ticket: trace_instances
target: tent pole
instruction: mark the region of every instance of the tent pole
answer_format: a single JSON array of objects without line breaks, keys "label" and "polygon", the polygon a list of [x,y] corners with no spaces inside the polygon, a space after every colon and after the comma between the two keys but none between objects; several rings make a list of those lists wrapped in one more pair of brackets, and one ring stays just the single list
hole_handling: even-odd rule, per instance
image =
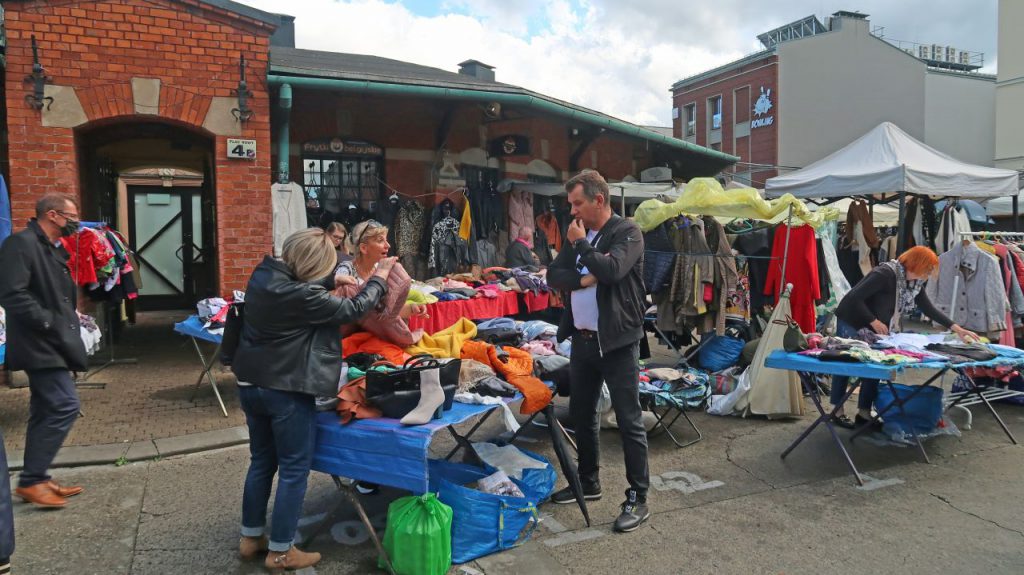
[{"label": "tent pole", "polygon": [[780,285],[779,297],[781,297],[786,285],[786,278],[788,259],[788,249],[790,244],[791,228],[793,209],[792,204],[790,204],[786,223],[787,227],[784,249]]},{"label": "tent pole", "polygon": [[1019,213],[1018,206],[1019,194],[1017,194],[1012,197],[1011,203],[1012,201],[1013,227],[1013,231],[1016,232],[1020,231],[1019,228]]},{"label": "tent pole", "polygon": [[898,218],[897,255],[902,254],[905,248],[904,241],[904,229],[906,197],[906,192],[902,190],[899,194],[899,201]]},{"label": "tent pole", "polygon": [[624,186],[620,186],[621,210],[620,214],[624,219],[626,216],[626,204],[624,190]]}]

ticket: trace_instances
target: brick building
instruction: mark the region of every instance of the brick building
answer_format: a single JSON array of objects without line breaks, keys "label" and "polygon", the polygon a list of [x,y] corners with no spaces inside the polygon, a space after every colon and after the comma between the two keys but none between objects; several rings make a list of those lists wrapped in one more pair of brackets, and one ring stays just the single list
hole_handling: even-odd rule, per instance
[{"label": "brick building", "polygon": [[143,303],[155,307],[188,307],[201,297],[243,287],[250,270],[272,247],[271,182],[292,180],[319,191],[331,187],[350,195],[366,211],[394,191],[428,205],[467,183],[508,179],[561,182],[578,169],[596,167],[612,180],[638,176],[645,167],[669,166],[675,178],[712,175],[733,162],[735,158],[515,86],[495,82],[493,69],[474,61],[464,62],[460,74],[376,57],[295,50],[293,19],[226,0],[116,0],[70,1],[13,0],[2,3],[5,66],[1,93],[5,137],[0,139],[0,168],[11,190],[15,228],[24,226],[41,194],[61,190],[80,197],[84,219],[106,221],[126,234],[139,254],[144,274]]},{"label": "brick building", "polygon": [[679,81],[673,85],[674,135],[694,143],[738,156],[742,159],[730,171],[737,181],[763,188],[765,180],[778,174],[776,168],[801,168],[830,154],[888,120],[918,139],[956,158],[981,165],[992,165],[994,124],[995,77],[979,73],[984,55],[947,46],[915,44],[886,39],[873,30],[866,14],[841,10],[823,22],[811,15],[757,36],[765,49],[735,61]]}]

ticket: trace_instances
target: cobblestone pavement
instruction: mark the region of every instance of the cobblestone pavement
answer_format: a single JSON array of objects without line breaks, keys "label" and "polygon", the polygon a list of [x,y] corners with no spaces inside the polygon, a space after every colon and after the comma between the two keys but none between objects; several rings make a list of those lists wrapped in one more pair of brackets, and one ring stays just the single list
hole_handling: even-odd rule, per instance
[{"label": "cobblestone pavement", "polygon": [[[79,390],[84,416],[77,421],[65,445],[83,446],[149,440],[223,429],[244,424],[244,416],[239,407],[232,373],[216,370],[218,382],[229,416],[224,418],[208,382],[200,386],[194,402],[189,400],[202,367],[189,339],[173,332],[173,323],[187,317],[187,311],[140,313],[138,324],[125,328],[115,348],[115,358],[136,358],[139,363],[111,366],[87,378],[88,383],[107,383],[103,390],[84,385]],[[26,388],[0,388],[0,427],[8,451],[23,450],[30,392]],[[99,363],[110,357],[105,347],[93,359]],[[212,352],[212,344],[203,344],[204,353]],[[16,379],[24,381],[23,374]]]}]

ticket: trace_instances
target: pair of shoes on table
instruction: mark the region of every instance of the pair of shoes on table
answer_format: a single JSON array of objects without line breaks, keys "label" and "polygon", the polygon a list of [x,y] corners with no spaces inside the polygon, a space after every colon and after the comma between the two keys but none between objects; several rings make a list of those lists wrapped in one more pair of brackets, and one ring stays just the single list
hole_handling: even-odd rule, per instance
[{"label": "pair of shoes on table", "polygon": [[66,499],[77,495],[83,492],[83,488],[76,486],[64,487],[52,480],[49,480],[26,487],[20,487],[16,488],[15,493],[25,501],[45,508],[59,508],[65,506],[67,502]]},{"label": "pair of shoes on table", "polygon": [[[626,499],[621,506],[621,512],[613,526],[614,531],[622,533],[634,531],[651,516],[645,498],[641,498],[635,489],[626,489]],[[551,498],[552,502],[558,504],[571,504],[576,503],[576,498],[572,489],[568,487],[553,494]],[[583,485],[584,500],[591,501],[601,500],[603,494],[599,484]]]}]

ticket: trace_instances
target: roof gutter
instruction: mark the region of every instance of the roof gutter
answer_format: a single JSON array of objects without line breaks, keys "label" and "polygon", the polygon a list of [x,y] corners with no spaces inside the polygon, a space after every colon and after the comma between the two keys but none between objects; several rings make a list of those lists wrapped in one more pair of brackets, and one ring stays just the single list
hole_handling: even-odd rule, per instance
[{"label": "roof gutter", "polygon": [[623,134],[699,155],[728,165],[737,162],[740,158],[648,130],[621,120],[573,108],[551,100],[531,95],[496,91],[462,89],[329,78],[321,78],[268,74],[269,85],[289,84],[294,87],[373,94],[412,96],[492,102],[532,109],[536,111],[551,114],[605,128]]}]

